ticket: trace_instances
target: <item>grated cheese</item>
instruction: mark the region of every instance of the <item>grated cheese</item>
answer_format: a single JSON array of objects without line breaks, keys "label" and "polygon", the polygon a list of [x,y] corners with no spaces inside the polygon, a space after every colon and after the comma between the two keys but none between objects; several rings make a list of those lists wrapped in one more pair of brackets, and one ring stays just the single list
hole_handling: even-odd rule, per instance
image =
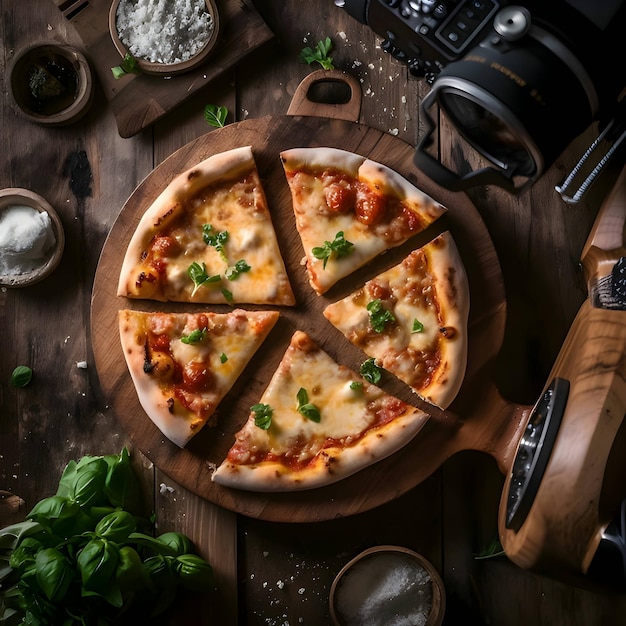
[{"label": "grated cheese", "polygon": [[122,0],[117,8],[116,23],[118,35],[133,56],[153,62],[171,64],[187,61],[202,50],[209,40],[214,27],[213,16],[208,12],[205,0],[126,0]]}]

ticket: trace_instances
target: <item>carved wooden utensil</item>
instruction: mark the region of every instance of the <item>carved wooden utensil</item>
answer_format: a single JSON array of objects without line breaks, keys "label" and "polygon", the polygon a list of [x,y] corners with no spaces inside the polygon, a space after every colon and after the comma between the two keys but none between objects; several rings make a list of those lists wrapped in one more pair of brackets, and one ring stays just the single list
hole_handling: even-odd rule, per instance
[{"label": "carved wooden utensil", "polygon": [[[623,576],[625,564],[624,529],[618,520],[624,521],[626,489],[626,427],[624,423],[626,408],[626,303],[622,265],[626,256],[626,171],[625,167],[614,188],[604,202],[583,251],[581,260],[590,295],[581,307],[552,369],[543,394],[530,414],[505,483],[499,511],[499,528],[502,545],[509,558],[520,566],[562,577],[603,574],[607,577]],[[618,572],[608,566],[609,562],[617,566]]]}]

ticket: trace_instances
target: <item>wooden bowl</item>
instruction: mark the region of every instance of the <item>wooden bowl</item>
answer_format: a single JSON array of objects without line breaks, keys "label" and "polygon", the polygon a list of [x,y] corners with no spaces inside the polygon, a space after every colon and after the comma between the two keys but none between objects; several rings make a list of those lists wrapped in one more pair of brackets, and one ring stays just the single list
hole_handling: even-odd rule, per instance
[{"label": "wooden bowl", "polygon": [[[184,61],[176,63],[165,63],[153,62],[147,59],[134,55],[139,69],[142,73],[153,75],[170,76],[190,71],[202,64],[214,51],[219,39],[220,21],[218,8],[214,0],[205,0],[206,8],[213,20],[213,29],[204,47],[192,57]],[[113,0],[109,12],[109,31],[113,42],[122,59],[130,52],[128,47],[120,38],[117,27],[117,13],[121,0]]]},{"label": "wooden bowl", "polygon": [[[33,43],[17,53],[9,68],[9,88],[13,101],[23,116],[36,123],[53,126],[63,126],[77,121],[87,112],[93,101],[94,93],[94,81],[89,64],[85,56],[75,47],[53,42]],[[42,95],[37,98],[34,93]]]},{"label": "wooden bowl", "polygon": [[[422,602],[428,606],[424,609],[425,626],[441,626],[445,611],[445,590],[443,582],[433,565],[418,553],[403,547],[388,545],[383,545],[367,549],[348,562],[339,572],[332,584],[330,592],[330,612],[334,626],[345,626],[349,623],[360,623],[354,613],[362,610],[370,620],[377,608],[371,606],[367,607],[362,601],[369,599],[378,591],[389,600],[393,598],[384,587],[384,582],[389,581],[384,570],[399,567],[409,567],[418,575],[423,576],[424,584],[404,591],[408,596],[401,598],[410,602],[415,598],[413,609]],[[393,612],[395,607],[390,607],[387,603],[387,610]],[[419,593],[426,594],[426,599],[420,598]],[[346,602],[350,603],[351,607],[347,606]]]},{"label": "wooden bowl", "polygon": [[37,194],[26,189],[15,188],[0,189],[0,214],[10,206],[24,206],[31,207],[40,212],[47,212],[50,218],[55,240],[54,245],[47,252],[39,265],[30,272],[19,274],[0,274],[0,287],[25,287],[40,282],[52,273],[60,262],[63,254],[65,239],[62,223],[57,213],[47,201]]}]

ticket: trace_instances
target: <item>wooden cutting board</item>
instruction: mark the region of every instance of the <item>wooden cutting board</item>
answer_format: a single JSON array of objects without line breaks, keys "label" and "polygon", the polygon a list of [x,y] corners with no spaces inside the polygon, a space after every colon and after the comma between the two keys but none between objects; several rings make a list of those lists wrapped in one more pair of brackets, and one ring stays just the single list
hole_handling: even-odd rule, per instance
[{"label": "wooden cutting board", "polygon": [[[189,490],[228,509],[257,518],[282,521],[318,521],[362,512],[400,496],[432,474],[451,455],[466,448],[492,453],[502,468],[507,467],[529,408],[512,405],[501,398],[493,382],[495,360],[502,343],[506,313],[503,283],[498,259],[484,223],[466,195],[445,190],[419,172],[413,164],[414,147],[396,137],[341,117],[355,117],[354,98],[344,106],[318,105],[301,96],[303,84],[294,98],[289,115],[247,120],[208,133],[178,150],[148,175],[126,202],[106,241],[96,273],[92,301],[91,334],[96,365],[106,402],[132,440],[158,467]],[[387,391],[425,410],[431,417],[415,439],[396,454],[355,475],[330,486],[314,490],[276,494],[256,493],[225,488],[211,482],[211,469],[223,460],[252,404],[256,403],[283,355],[294,329],[307,331],[334,359],[357,371],[365,355],[340,336],[321,314],[324,307],[354,290],[366,280],[400,261],[407,253],[447,229],[451,231],[461,253],[469,277],[471,296],[468,367],[463,387],[450,409],[442,411],[422,402],[403,384],[387,375],[381,386]],[[142,213],[174,176],[213,154],[251,144],[267,196],[277,234],[297,300],[295,308],[282,308],[278,325],[220,406],[217,427],[203,429],[183,451],[167,440],[146,416],[138,401],[118,340],[117,313],[122,308],[177,311],[195,309],[195,305],[138,301],[115,296],[122,258]],[[322,296],[316,295],[309,286],[302,262],[303,252],[295,226],[290,194],[279,157],[280,150],[301,146],[331,146],[353,151],[389,166],[449,208],[447,214],[426,232],[375,260]],[[321,110],[327,117],[309,115]]]},{"label": "wooden cutting board", "polygon": [[111,68],[121,62],[121,58],[110,37],[108,17],[111,0],[54,0],[57,6],[76,29],[85,46],[87,55],[97,75],[105,96],[113,110],[121,137],[133,136],[159,119],[169,111],[228,70],[248,55],[272,39],[273,34],[253,5],[250,0],[216,0],[220,16],[220,41],[215,51],[203,64],[193,71],[171,77],[166,77],[131,74],[117,80],[112,75]]}]

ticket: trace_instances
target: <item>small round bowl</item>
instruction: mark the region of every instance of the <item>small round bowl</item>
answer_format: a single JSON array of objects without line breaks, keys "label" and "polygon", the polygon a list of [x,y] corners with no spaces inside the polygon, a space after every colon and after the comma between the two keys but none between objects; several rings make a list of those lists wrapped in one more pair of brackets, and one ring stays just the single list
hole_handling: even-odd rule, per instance
[{"label": "small round bowl", "polygon": [[[135,55],[138,68],[142,73],[150,75],[171,76],[193,70],[202,64],[213,52],[218,42],[220,27],[219,11],[214,0],[205,0],[206,7],[213,20],[213,28],[209,38],[203,48],[192,57],[184,61],[176,63],[157,63]],[[109,30],[111,38],[122,59],[129,53],[129,49],[120,38],[117,27],[117,13],[120,2],[127,0],[113,0],[109,12]]]},{"label": "small round bowl", "polygon": [[[441,626],[445,611],[445,588],[438,573],[430,562],[416,552],[398,546],[384,545],[367,549],[348,562],[339,572],[332,584],[330,592],[330,613],[334,626],[360,623],[359,617],[371,619],[376,615],[380,624],[384,618],[412,616],[417,620],[409,623],[421,623],[425,626]],[[408,578],[409,570],[414,577]]]},{"label": "small round bowl", "polygon": [[3,274],[0,270],[0,287],[24,287],[38,283],[51,274],[60,263],[64,251],[65,239],[63,227],[58,214],[46,200],[37,194],[26,189],[16,188],[0,189],[0,214],[10,206],[30,206],[40,212],[47,212],[50,218],[55,239],[55,243],[48,251],[38,267],[26,273],[18,274]]},{"label": "small round bowl", "polygon": [[85,56],[77,49],[71,46],[52,42],[42,42],[33,44],[19,51],[14,58],[9,68],[9,89],[14,102],[23,116],[36,123],[53,126],[64,126],[77,121],[87,112],[93,101],[94,93],[94,81],[89,64]]}]

